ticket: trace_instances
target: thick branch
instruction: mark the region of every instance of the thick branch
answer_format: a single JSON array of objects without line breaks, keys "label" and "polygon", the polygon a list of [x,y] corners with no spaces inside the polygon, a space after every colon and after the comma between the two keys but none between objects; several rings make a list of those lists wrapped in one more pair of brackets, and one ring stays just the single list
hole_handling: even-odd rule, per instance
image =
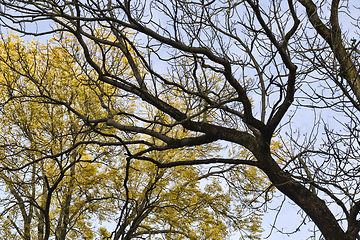
[{"label": "thick branch", "polygon": [[320,19],[317,13],[317,8],[315,4],[310,0],[298,0],[306,9],[307,14],[308,18],[315,29],[329,45],[332,49],[335,56],[340,65],[340,74],[347,82],[351,88],[357,99],[360,105],[360,78],[359,73],[351,59],[351,55],[347,52],[342,39],[341,31],[340,26],[338,20],[338,14],[339,0],[334,0],[332,1],[330,21],[331,25],[331,29],[327,28]]}]

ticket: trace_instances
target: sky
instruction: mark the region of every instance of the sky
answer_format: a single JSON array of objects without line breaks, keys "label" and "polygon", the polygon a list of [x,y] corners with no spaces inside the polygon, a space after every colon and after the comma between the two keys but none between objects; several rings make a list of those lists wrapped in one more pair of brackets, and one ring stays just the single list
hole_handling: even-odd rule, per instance
[{"label": "sky", "polygon": [[[313,228],[313,224],[309,224],[303,225],[297,233],[290,235],[283,234],[276,230],[271,227],[276,217],[277,211],[269,211],[264,214],[263,225],[264,231],[263,235],[263,239],[273,240],[294,239],[300,240],[305,239],[311,235],[311,231]],[[285,232],[293,232],[299,225],[302,219],[299,215],[300,213],[298,207],[292,203],[289,199],[285,199],[282,209],[277,217],[276,227],[280,229]],[[281,194],[277,194],[281,196],[269,204],[269,209],[278,207],[282,203],[283,198]],[[36,39],[42,42],[46,42],[47,38],[48,37],[44,36]],[[43,28],[44,26],[48,27],[48,24],[44,23],[44,25],[39,27]],[[269,234],[272,229],[272,232],[270,236],[266,238]],[[308,127],[305,124],[304,127]],[[311,115],[310,111],[308,114]]]}]

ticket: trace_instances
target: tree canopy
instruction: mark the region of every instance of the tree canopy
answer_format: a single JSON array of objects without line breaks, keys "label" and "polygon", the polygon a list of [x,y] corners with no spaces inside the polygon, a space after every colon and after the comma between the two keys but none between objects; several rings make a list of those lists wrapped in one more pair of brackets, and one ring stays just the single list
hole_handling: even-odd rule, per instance
[{"label": "tree canopy", "polygon": [[[274,189],[293,201],[304,214],[299,227],[310,221],[316,226],[313,236],[328,239],[360,239],[359,163],[359,127],[360,93],[358,23],[358,8],[348,1],[274,0],[264,2],[248,0],[242,1],[126,0],[20,1],[0,0],[0,13],[3,36],[1,55],[1,178],[7,193],[1,221],[4,226],[3,234],[13,234],[24,239],[41,239],[75,237],[92,238],[90,223],[111,217],[117,221],[116,229],[109,231],[102,227],[99,233],[103,238],[120,239],[153,238],[174,239],[220,239],[228,237],[234,231],[239,231],[244,239],[259,238],[262,209],[271,200]],[[47,37],[48,43],[24,42],[19,37],[11,36],[11,32],[24,36]],[[21,223],[15,221],[21,216]]]}]

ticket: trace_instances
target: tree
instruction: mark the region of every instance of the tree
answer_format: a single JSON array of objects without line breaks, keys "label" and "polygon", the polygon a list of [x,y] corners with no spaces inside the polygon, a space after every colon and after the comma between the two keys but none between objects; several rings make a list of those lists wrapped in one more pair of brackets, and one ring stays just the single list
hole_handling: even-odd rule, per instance
[{"label": "tree", "polygon": [[[1,59],[6,60],[6,64],[1,64],[1,89],[3,93],[9,91],[8,99],[5,93],[2,100],[1,119],[1,162],[2,170],[0,178],[5,187],[2,202],[4,208],[2,212],[2,227],[4,231],[1,238],[26,239],[48,239],[50,235],[55,235],[57,239],[66,239],[67,235],[79,235],[90,240],[94,234],[89,225],[92,215],[102,218],[111,214],[112,208],[105,200],[106,193],[102,194],[103,199],[88,199],[89,192],[98,192],[102,184],[106,183],[105,172],[98,172],[95,167],[89,165],[89,151],[96,149],[88,148],[74,148],[79,141],[86,141],[90,137],[88,133],[79,129],[79,125],[66,109],[61,106],[52,104],[46,99],[41,99],[36,91],[45,91],[48,97],[65,94],[70,97],[73,90],[72,85],[78,83],[77,79],[82,75],[75,75],[75,67],[64,52],[57,48],[46,51],[45,47],[32,42],[28,46],[16,36],[10,36],[1,43]],[[91,154],[92,161],[101,158],[101,154]],[[50,84],[49,80],[58,82],[56,86]],[[16,234],[10,234],[12,230],[16,230]],[[97,178],[105,178],[101,182]],[[32,63],[36,59],[36,65]],[[82,87],[75,89],[80,91]],[[97,185],[93,184],[97,180]]]},{"label": "tree", "polygon": [[[3,27],[23,34],[36,36],[57,34],[62,48],[66,49],[89,78],[89,89],[95,84],[101,84],[117,91],[117,95],[107,102],[105,114],[90,114],[78,111],[70,101],[57,101],[96,135],[116,142],[127,150],[127,168],[140,162],[149,162],[161,169],[189,166],[205,165],[209,168],[215,164],[251,166],[263,171],[274,186],[303,210],[306,216],[304,221],[312,221],[325,239],[360,239],[358,214],[360,210],[358,191],[359,125],[358,115],[360,96],[359,85],[358,42],[348,24],[339,22],[345,17],[357,28],[358,15],[347,1],[338,0],[314,2],[310,0],[284,1],[203,1],[162,0],[140,1],[41,1],[13,1],[1,0],[2,7],[1,12]],[[188,159],[171,161],[156,159],[153,154],[176,149],[189,149],[220,141],[224,141],[245,148],[251,158],[200,156]],[[312,131],[292,130],[294,122],[303,120],[304,109],[312,109],[315,113]],[[271,151],[271,141],[284,140],[284,153]],[[128,108],[116,109],[110,102],[126,104],[130,102],[140,107],[130,112]],[[69,35],[77,39],[77,47],[66,45],[65,40]],[[126,59],[126,67],[118,69],[117,64],[121,58]],[[334,214],[334,206],[341,208],[341,214]],[[335,114],[339,116],[337,121],[330,120]],[[51,28],[41,27],[51,21]],[[319,119],[321,113],[331,117]],[[137,137],[132,140],[129,135]],[[124,180],[125,189],[128,183]]]},{"label": "tree", "polygon": [[[69,53],[69,49],[76,51],[73,40],[69,38],[60,42],[63,46],[42,45],[36,42],[25,42],[15,35],[10,35],[1,42],[0,70],[1,76],[0,86],[3,93],[0,123],[2,133],[0,153],[1,159],[1,169],[0,180],[4,185],[2,202],[3,206],[0,222],[2,230],[0,237],[16,239],[92,239],[96,236],[104,238],[124,239],[160,236],[166,239],[214,239],[225,238],[231,235],[232,231],[239,231],[243,237],[258,239],[261,231],[261,210],[248,208],[259,201],[259,194],[253,190],[265,189],[269,187],[261,174],[255,173],[253,169],[240,166],[213,166],[211,170],[199,167],[179,167],[175,169],[160,169],[151,163],[137,162],[128,165],[125,154],[115,146],[125,142],[109,142],[115,131],[105,125],[98,124],[96,129],[88,126],[77,119],[75,113],[83,112],[97,116],[107,113],[109,106],[118,111],[125,110],[132,114],[134,102],[127,104],[111,99],[119,95],[117,89],[87,80],[91,74],[75,61]],[[195,158],[204,155],[209,156],[219,149],[218,144],[209,144],[181,150],[173,149],[148,156],[163,161]],[[131,145],[142,143],[154,143],[154,139],[145,140],[127,136],[131,141],[125,150],[130,151],[145,151],[144,147]],[[96,229],[91,222],[110,219],[113,223],[118,216],[116,229],[111,233],[104,227]],[[235,187],[223,187],[216,175],[226,179],[232,178],[232,184],[237,183]],[[115,66],[126,72],[126,59],[120,59]],[[189,133],[180,132],[174,128],[167,132],[185,138]],[[248,157],[245,152],[233,152],[239,156]],[[65,49],[65,45],[74,47]],[[119,56],[113,53],[113,57]]]}]

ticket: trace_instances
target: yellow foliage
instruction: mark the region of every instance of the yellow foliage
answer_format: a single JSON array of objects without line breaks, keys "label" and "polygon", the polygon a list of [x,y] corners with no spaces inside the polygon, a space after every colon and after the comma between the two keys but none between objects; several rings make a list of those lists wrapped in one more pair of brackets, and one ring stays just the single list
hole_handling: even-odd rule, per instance
[{"label": "yellow foliage", "polygon": [[[114,134],[115,130],[104,123],[88,124],[89,120],[113,118],[125,126],[131,126],[132,122],[120,112],[132,113],[136,108],[148,116],[152,116],[165,124],[171,124],[169,117],[135,101],[121,101],[122,92],[111,85],[98,81],[96,72],[77,56],[81,55],[80,48],[74,40],[67,36],[51,40],[49,45],[42,45],[35,42],[25,42],[15,35],[9,35],[0,42],[0,91],[5,94],[0,96],[1,109],[0,116],[0,151],[1,167],[10,171],[2,171],[1,181],[6,187],[5,193],[9,199],[6,206],[12,210],[3,214],[9,217],[0,219],[1,228],[0,237],[17,239],[25,228],[40,229],[48,216],[52,235],[60,236],[65,230],[67,239],[93,239],[97,237],[107,238],[112,230],[101,227],[97,230],[93,222],[116,221],[119,216],[123,216],[119,224],[129,231],[136,225],[133,236],[157,236],[156,231],[169,230],[161,235],[165,239],[226,239],[235,231],[243,231],[254,239],[259,239],[261,212],[250,207],[258,200],[255,188],[266,188],[268,184],[263,175],[251,167],[235,166],[219,166],[216,171],[203,167],[187,166],[165,169],[160,169],[150,162],[132,159],[128,167],[124,148],[95,144],[114,140],[106,135]],[[208,157],[220,150],[220,145],[212,144],[153,152],[145,155],[163,163]],[[121,52],[113,51],[104,68],[112,68],[113,72],[129,80],[133,73]],[[154,126],[150,123],[144,123],[144,127],[180,139],[195,136],[179,127]],[[217,117],[214,112],[183,108],[206,121]],[[161,146],[161,141],[137,135],[118,134],[125,139],[140,140]],[[252,158],[244,149],[233,148],[230,153],[240,158]],[[128,147],[129,152],[141,152],[149,145],[135,144]],[[182,102],[164,92],[163,96],[175,106],[181,106]],[[29,234],[32,239],[38,237],[45,232],[31,230]],[[220,88],[215,74],[209,88]],[[90,54],[99,53],[99,46],[91,45]],[[16,234],[12,233],[15,224],[22,227]],[[116,42],[116,37],[108,35],[106,40]],[[279,143],[274,143],[272,150],[282,147]],[[93,55],[95,61],[101,62],[101,57]],[[94,133],[93,129],[102,131],[103,135]],[[216,180],[218,175],[223,176],[223,181]],[[25,223],[25,218],[31,218],[31,223]],[[98,34],[107,34],[99,28]],[[18,203],[10,208],[11,201]],[[15,221],[12,226],[9,219]]]}]

